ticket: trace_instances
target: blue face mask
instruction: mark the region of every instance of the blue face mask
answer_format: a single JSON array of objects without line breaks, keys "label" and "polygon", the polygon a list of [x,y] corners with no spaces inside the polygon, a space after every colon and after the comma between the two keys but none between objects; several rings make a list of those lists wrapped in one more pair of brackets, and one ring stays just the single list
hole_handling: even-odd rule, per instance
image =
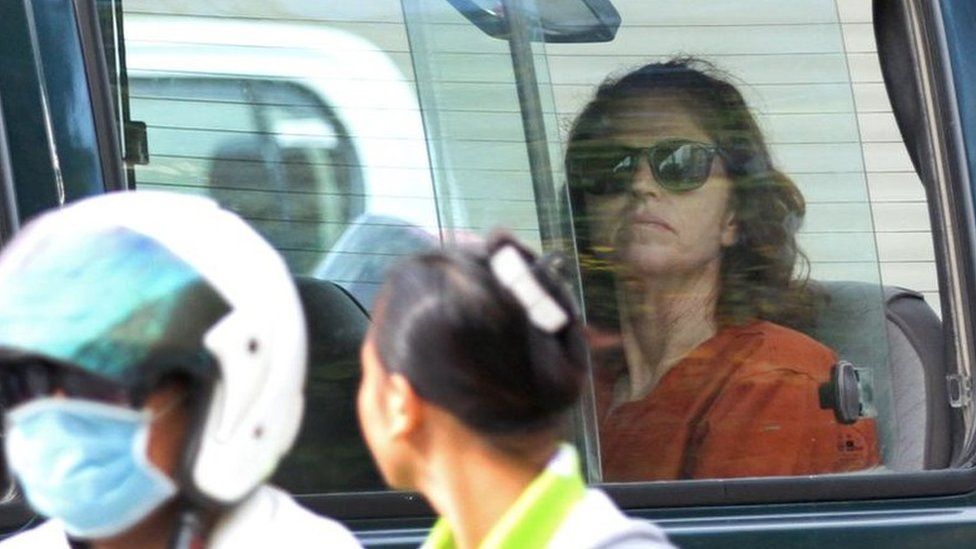
[{"label": "blue face mask", "polygon": [[8,412],[5,446],[9,467],[19,481],[31,506],[41,514],[61,521],[67,533],[77,538],[92,539],[110,537],[125,531],[176,494],[177,488],[173,481],[148,461],[146,449],[152,416],[147,410],[140,411],[89,401],[61,398],[42,398],[19,406]]}]

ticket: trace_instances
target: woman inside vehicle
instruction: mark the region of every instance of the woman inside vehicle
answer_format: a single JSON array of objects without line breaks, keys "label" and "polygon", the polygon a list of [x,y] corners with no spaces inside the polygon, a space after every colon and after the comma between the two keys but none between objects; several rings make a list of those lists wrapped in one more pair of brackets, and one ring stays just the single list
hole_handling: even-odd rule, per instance
[{"label": "woman inside vehicle", "polygon": [[738,90],[707,63],[691,58],[647,65],[602,84],[571,127],[565,163],[584,278],[588,323],[602,334],[595,341],[595,379],[604,481],[621,481],[815,474],[861,470],[879,463],[874,421],[862,418],[853,425],[840,425],[830,410],[820,409],[818,391],[837,359],[829,348],[786,326],[801,327],[813,321],[819,297],[797,274],[806,261],[795,240],[806,209],[801,193],[788,177],[775,169],[758,125]]},{"label": "woman inside vehicle", "polygon": [[600,490],[586,489],[574,447],[561,441],[568,410],[577,400],[585,368],[585,354],[580,325],[568,296],[548,266],[511,239],[498,236],[480,249],[435,252],[413,257],[393,267],[377,298],[372,325],[361,351],[363,375],[358,404],[364,435],[386,482],[395,488],[421,491],[440,517],[424,546],[428,548],[521,548],[670,547],[663,533],[651,524],[626,518]]},{"label": "woman inside vehicle", "polygon": [[206,199],[155,192],[125,192],[88,199],[40,217],[19,232],[0,257],[0,385],[5,422],[4,439],[6,462],[32,509],[49,520],[0,542],[0,547],[124,549],[279,547],[360,547],[354,536],[337,522],[312,514],[266,480],[295,439],[302,416],[306,349],[304,315],[290,274],[274,249],[238,217]]}]

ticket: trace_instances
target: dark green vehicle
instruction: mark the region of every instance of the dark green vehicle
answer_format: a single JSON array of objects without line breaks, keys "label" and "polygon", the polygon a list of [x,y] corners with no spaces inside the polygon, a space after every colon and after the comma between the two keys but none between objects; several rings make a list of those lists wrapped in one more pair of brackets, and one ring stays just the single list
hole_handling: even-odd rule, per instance
[{"label": "dark green vehicle", "polygon": [[[313,339],[306,420],[298,447],[275,478],[307,507],[344,521],[368,547],[417,547],[434,519],[419,495],[385,490],[360,439],[354,406],[359,373],[356,354],[384,268],[404,254],[476,239],[497,227],[506,228],[538,250],[563,252],[588,317],[616,296],[592,292],[590,272],[601,259],[582,245],[580,205],[571,200],[573,162],[563,163],[574,121],[602,82],[654,61],[693,56],[721,71],[744,96],[777,169],[792,181],[805,203],[805,215],[792,217],[806,265],[792,276],[810,281],[824,299],[813,322],[795,327],[833,352],[838,361],[815,397],[838,421],[873,431],[873,460],[868,466],[807,472],[735,475],[685,473],[621,482],[602,453],[596,371],[570,426],[591,483],[600,484],[628,514],[656,521],[680,546],[953,547],[976,545],[976,406],[972,376],[976,361],[976,205],[972,178],[976,173],[976,4],[962,0],[682,0],[386,0],[336,1],[6,0],[0,3],[0,238],[4,241],[36,214],[93,194],[153,188],[210,196],[242,214],[280,250],[305,289]],[[0,506],[0,530],[13,533],[35,519],[10,485]],[[645,153],[657,178],[668,165],[653,160],[660,148]],[[644,115],[665,122],[674,112],[647,109]]]}]

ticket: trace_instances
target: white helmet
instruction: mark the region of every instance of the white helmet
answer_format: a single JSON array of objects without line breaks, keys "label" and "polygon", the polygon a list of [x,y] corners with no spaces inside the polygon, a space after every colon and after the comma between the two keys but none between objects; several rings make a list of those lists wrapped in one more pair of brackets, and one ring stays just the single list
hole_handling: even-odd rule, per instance
[{"label": "white helmet", "polygon": [[182,371],[198,387],[203,387],[203,408],[190,428],[180,481],[188,494],[219,505],[236,503],[267,478],[293,443],[301,421],[306,357],[306,330],[301,306],[291,275],[277,252],[239,217],[205,198],[150,191],[114,193],[88,199],[40,217],[26,226],[0,255],[0,353],[35,356],[79,368],[118,383],[137,399],[145,396],[164,375]]}]

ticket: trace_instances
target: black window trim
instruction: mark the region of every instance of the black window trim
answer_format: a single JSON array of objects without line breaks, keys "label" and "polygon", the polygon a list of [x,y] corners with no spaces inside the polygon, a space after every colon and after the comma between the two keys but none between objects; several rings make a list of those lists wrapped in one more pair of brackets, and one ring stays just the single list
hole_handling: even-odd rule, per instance
[{"label": "black window trim", "polygon": [[92,114],[96,137],[99,145],[99,156],[101,164],[105,191],[114,191],[127,189],[119,135],[116,122],[116,109],[111,90],[107,61],[98,13],[97,0],[73,0],[77,25],[88,84]]},{"label": "black window trim", "polygon": [[2,106],[3,102],[2,94],[0,94],[0,245],[5,244],[13,235],[19,227],[19,216],[16,201],[16,192],[13,179],[13,171],[7,139],[7,134]]},{"label": "black window trim", "polygon": [[[939,498],[947,505],[947,496],[958,501],[958,506],[971,504],[967,494],[976,489],[976,469],[948,469],[944,470],[907,473],[886,472],[802,477],[786,477],[696,480],[593,485],[603,490],[623,509],[630,512],[732,505],[828,502],[867,502],[904,498]],[[391,518],[412,519],[430,519],[433,515],[431,508],[418,494],[410,492],[363,492],[359,493],[317,494],[295,494],[301,504],[321,514],[343,520],[361,520]]]},{"label": "black window trim", "polygon": [[976,403],[971,384],[976,358],[976,323],[972,306],[976,301],[976,214],[974,210],[974,195],[969,172],[953,73],[940,1],[904,0],[915,12],[926,38],[923,43],[931,44],[931,50],[927,52],[931,70],[927,77],[936,113],[929,122],[928,134],[933,152],[930,162],[938,185],[941,211],[937,213],[930,208],[934,228],[937,222],[942,224],[939,231],[933,231],[937,249],[947,261],[937,262],[941,287],[946,288],[943,299],[944,323],[947,357],[954,356],[956,372],[963,377],[964,405],[953,418],[952,433],[963,438],[954,442],[952,464],[958,467],[972,467],[976,458]]},{"label": "black window trim", "polygon": [[[938,258],[936,267],[941,296],[945,353],[950,390],[946,397],[957,401],[950,409],[950,426],[952,445],[951,466],[971,467],[976,449],[973,430],[976,425],[976,403],[971,390],[972,369],[976,361],[976,350],[973,345],[976,329],[970,307],[976,297],[973,292],[976,274],[973,198],[945,29],[940,2],[905,0],[890,2],[874,0],[874,19],[887,25],[875,28],[881,62],[885,83],[899,128],[913,164],[926,190],[933,239]],[[893,85],[897,79],[902,86]]]}]

